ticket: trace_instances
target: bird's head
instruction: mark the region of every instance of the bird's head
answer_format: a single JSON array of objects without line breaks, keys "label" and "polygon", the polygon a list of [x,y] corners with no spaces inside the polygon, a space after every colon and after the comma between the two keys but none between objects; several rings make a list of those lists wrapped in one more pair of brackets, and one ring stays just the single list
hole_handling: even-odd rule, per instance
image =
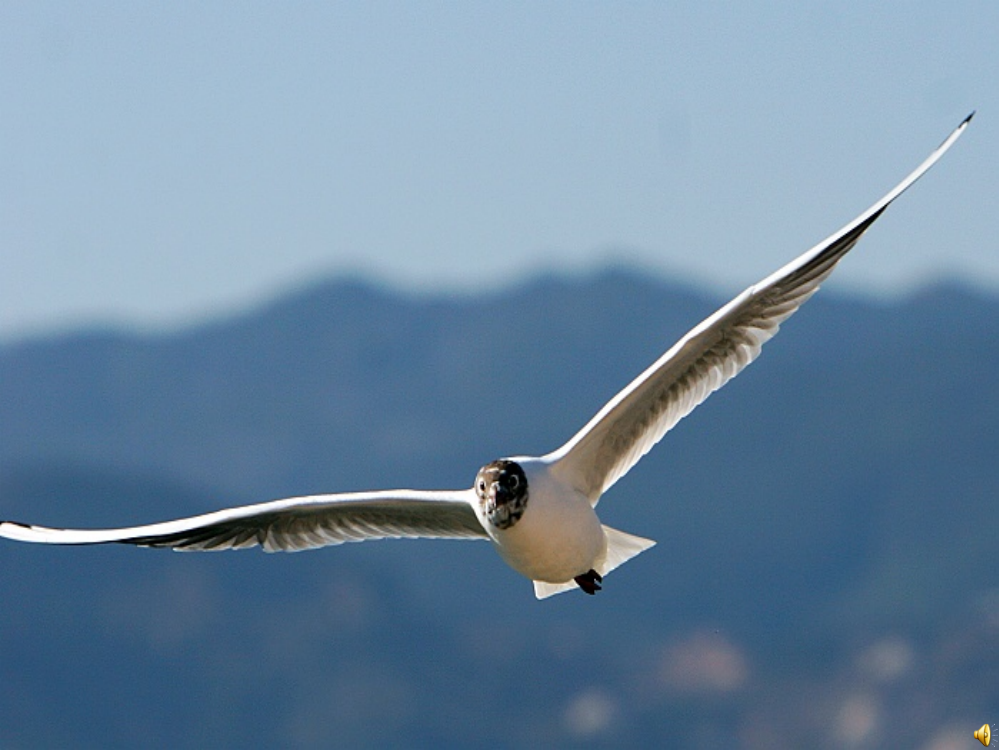
[{"label": "bird's head", "polygon": [[498,529],[507,529],[512,527],[522,516],[526,508],[528,497],[528,482],[522,467],[514,461],[507,459],[500,459],[487,464],[479,470],[475,482],[475,489],[481,508],[491,524]]}]

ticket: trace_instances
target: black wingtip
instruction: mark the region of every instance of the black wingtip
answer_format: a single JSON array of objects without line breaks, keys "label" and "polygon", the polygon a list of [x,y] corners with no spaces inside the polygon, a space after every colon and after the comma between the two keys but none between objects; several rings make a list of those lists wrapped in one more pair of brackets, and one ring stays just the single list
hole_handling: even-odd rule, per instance
[{"label": "black wingtip", "polygon": [[976,113],[976,110],[974,110],[961,122],[959,127],[967,125],[972,119]]}]

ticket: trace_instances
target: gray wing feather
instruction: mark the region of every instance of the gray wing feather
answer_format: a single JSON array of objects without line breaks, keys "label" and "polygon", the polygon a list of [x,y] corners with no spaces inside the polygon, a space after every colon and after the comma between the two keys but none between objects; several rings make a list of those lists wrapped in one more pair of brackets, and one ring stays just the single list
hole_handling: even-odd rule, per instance
[{"label": "gray wing feather", "polygon": [[128,528],[95,530],[54,529],[11,522],[0,523],[0,536],[21,541],[55,544],[83,544],[122,543],[153,547],[167,547],[179,550],[220,550],[261,546],[267,551],[295,551],[371,539],[428,537],[445,538],[488,538],[471,505],[474,493],[470,491],[440,492],[402,490],[392,491],[299,497],[217,511],[213,513],[156,524]]},{"label": "gray wing feather", "polygon": [[750,287],[688,333],[664,355],[611,400],[567,443],[546,457],[552,464],[552,471],[585,493],[594,502],[647,453],[671,428],[711,394],[725,384],[758,356],[764,343],[776,334],[780,325],[806,301],[891,202],[927,171],[954,143],[971,120],[971,115],[915,170],[883,198],[849,224],[756,285]]}]

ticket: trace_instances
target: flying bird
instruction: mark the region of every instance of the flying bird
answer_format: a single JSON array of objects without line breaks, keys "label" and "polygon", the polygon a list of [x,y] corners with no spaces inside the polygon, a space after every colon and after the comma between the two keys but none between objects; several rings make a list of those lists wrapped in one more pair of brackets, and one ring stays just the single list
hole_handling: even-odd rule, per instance
[{"label": "flying bird", "polygon": [[480,468],[470,489],[447,491],[394,490],[295,497],[229,509],[161,523],[126,528],[91,530],[58,529],[0,521],[0,536],[19,541],[52,544],[91,544],[118,543],[183,550],[219,550],[261,546],[267,551],[294,551],[373,539],[415,537],[489,539],[506,564],[533,581],[538,599],[576,588],[595,595],[607,573],[654,545],[653,541],[602,525],[595,510],[601,496],[632,468],[673,426],[758,356],[762,346],[815,291],[889,205],[927,171],[955,143],[971,120],[972,112],[930,156],[889,193],[846,226],[733,299],[694,328],[607,403],[582,429],[556,450],[540,457],[517,456],[494,461]]}]

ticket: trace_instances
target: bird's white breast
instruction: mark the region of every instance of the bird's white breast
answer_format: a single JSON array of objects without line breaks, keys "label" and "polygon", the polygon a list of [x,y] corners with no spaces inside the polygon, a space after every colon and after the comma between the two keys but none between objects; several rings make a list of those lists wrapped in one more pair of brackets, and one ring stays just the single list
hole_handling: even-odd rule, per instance
[{"label": "bird's white breast", "polygon": [[553,583],[565,582],[591,569],[605,552],[606,540],[600,522],[587,498],[573,488],[559,481],[550,473],[548,463],[537,458],[513,458],[520,464],[527,478],[529,494],[524,516],[510,529],[497,529],[482,519],[500,554],[511,567],[531,579]]}]

